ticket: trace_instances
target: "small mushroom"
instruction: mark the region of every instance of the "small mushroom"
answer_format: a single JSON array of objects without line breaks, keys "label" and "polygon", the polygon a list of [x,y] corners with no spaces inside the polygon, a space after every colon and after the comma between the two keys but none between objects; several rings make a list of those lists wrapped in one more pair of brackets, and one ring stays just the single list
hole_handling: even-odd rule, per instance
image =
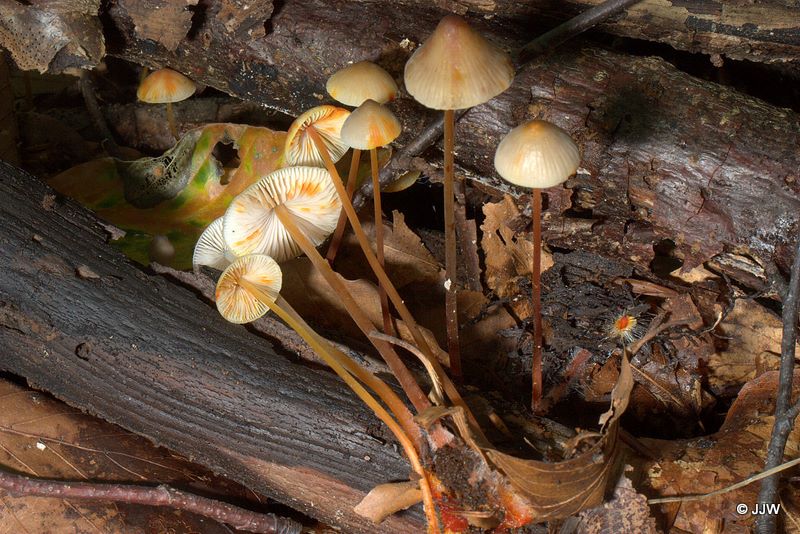
[{"label": "small mushroom", "polygon": [[215,269],[222,270],[226,268],[234,261],[236,257],[228,247],[224,240],[223,229],[223,218],[221,217],[212,222],[203,232],[200,236],[195,246],[192,261],[193,267],[196,271],[200,266],[204,265]]},{"label": "small mushroom", "polygon": [[533,254],[532,279],[534,330],[532,384],[532,409],[535,413],[540,407],[542,395],[542,331],[541,308],[541,190],[561,184],[577,171],[580,161],[579,149],[569,134],[554,124],[540,120],[532,120],[512,129],[501,141],[496,151],[494,161],[495,168],[503,179],[518,186],[532,189],[531,199],[533,224]]},{"label": "small mushroom", "polygon": [[[280,295],[282,272],[276,261],[267,255],[254,254],[238,258],[223,272],[217,283],[215,295],[218,310],[226,320],[238,324],[250,322],[272,311],[301,336],[309,345],[338,375],[393,433],[409,458],[412,468],[420,477],[420,487],[423,494],[428,521],[437,521],[429,479],[419,457],[420,441],[420,431],[402,400],[380,379],[359,365],[315,332]],[[400,423],[363,386],[369,386],[384,402]]]},{"label": "small mushroom", "polygon": [[151,241],[148,248],[148,255],[150,261],[161,265],[168,266],[172,264],[176,254],[175,247],[167,236],[163,235],[155,235]]},{"label": "small mushroom", "polygon": [[[376,243],[378,263],[384,267],[384,242],[380,186],[377,148],[389,144],[400,135],[402,128],[399,121],[388,108],[372,100],[366,100],[346,120],[341,131],[342,140],[354,149],[370,151]],[[380,285],[380,293],[384,330],[387,334],[393,332],[387,295],[384,286]]]},{"label": "small mushroom", "polygon": [[431,109],[444,110],[444,199],[446,280],[450,282],[447,287],[446,302],[448,347],[451,363],[451,372],[457,379],[461,377],[460,353],[458,339],[458,324],[456,298],[457,286],[457,253],[455,235],[454,177],[454,110],[472,107],[486,102],[509,87],[514,77],[514,69],[508,54],[486,40],[458,16],[448,15],[442,19],[433,33],[414,53],[406,64],[404,76],[406,89],[417,101]]},{"label": "small mushroom", "polygon": [[[323,157],[320,151],[324,151],[335,162],[342,158],[348,149],[347,145],[342,142],[340,138],[341,127],[350,114],[348,110],[334,106],[322,105],[311,109],[302,114],[293,122],[288,131],[284,151],[284,156],[288,165],[310,166],[323,166]],[[321,144],[315,142],[310,138],[313,131],[321,141]]]},{"label": "small mushroom", "polygon": [[[361,61],[337,71],[327,80],[326,89],[333,98],[345,105],[352,106],[360,106],[369,99],[379,103],[386,103],[395,99],[399,89],[390,74],[376,64],[366,61]],[[347,220],[346,213],[342,212],[325,258],[332,264],[342,240]],[[357,185],[357,174],[360,161],[361,149],[353,147],[351,163],[346,186],[347,197],[351,199]]]},{"label": "small mushroom", "polygon": [[142,80],[137,91],[137,98],[143,102],[153,104],[166,104],[166,112],[170,131],[174,138],[178,138],[176,125],[172,107],[172,103],[186,100],[194,94],[196,89],[194,82],[180,73],[168,68],[162,68],[150,74]]}]

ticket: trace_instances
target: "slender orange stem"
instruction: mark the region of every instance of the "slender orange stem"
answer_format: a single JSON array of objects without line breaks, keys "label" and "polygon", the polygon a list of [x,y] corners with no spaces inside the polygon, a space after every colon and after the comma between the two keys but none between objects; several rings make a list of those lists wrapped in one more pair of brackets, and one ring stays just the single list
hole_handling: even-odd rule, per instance
[{"label": "slender orange stem", "polygon": [[[392,432],[398,440],[407,456],[413,469],[420,477],[420,488],[423,495],[424,507],[431,532],[440,532],[438,521],[429,480],[414,444],[406,432],[398,424],[387,411],[347,370],[334,353],[333,348],[328,342],[319,336],[303,321],[297,321],[297,316],[289,313],[281,306],[267,297],[259,299],[300,335],[317,353],[376,415]],[[281,304],[287,305],[286,302],[281,299]],[[257,296],[262,293],[256,289]]]},{"label": "slender orange stem", "polygon": [[[341,299],[344,306],[361,331],[369,338],[369,333],[374,330],[374,326],[366,314],[356,302],[342,281],[313,245],[296,225],[286,207],[279,203],[274,209],[276,215],[291,236],[331,287]],[[399,382],[401,386],[419,413],[429,407],[430,403],[410,372],[392,347],[384,341],[376,340],[371,340]]]},{"label": "slender orange stem", "polygon": [[[370,151],[372,182],[373,186],[373,197],[375,229],[377,258],[380,265],[385,271],[384,242],[384,234],[381,199],[377,149],[373,147]],[[384,332],[393,336],[394,330],[390,314],[388,297],[383,284],[380,284],[379,289]]]},{"label": "slender orange stem", "polygon": [[541,189],[533,188],[531,197],[533,228],[533,253],[532,276],[532,292],[534,327],[532,366],[532,393],[531,408],[534,413],[541,409],[543,390],[542,365],[542,329],[541,306],[541,212],[542,206]]},{"label": "slender orange stem", "polygon": [[423,336],[419,327],[394,286],[379,263],[364,232],[351,201],[347,198],[344,186],[336,168],[325,146],[316,130],[312,126],[306,129],[321,155],[326,168],[333,178],[333,182],[348,218],[364,254],[380,283],[384,285],[390,300],[409,329],[420,351],[429,359],[432,366],[440,377],[445,392],[454,404],[463,408],[473,426],[474,431],[483,437],[481,429],[469,408],[466,404],[455,386],[444,371]]},{"label": "slender orange stem", "polygon": [[[343,239],[347,224],[347,215],[345,211],[341,211],[340,216],[326,255],[326,259],[332,266],[340,246]],[[351,200],[357,184],[358,170],[360,161],[361,149],[353,149],[346,188],[346,193]]]},{"label": "slender orange stem", "polygon": [[456,381],[460,382],[462,377],[460,353],[458,315],[457,306],[457,257],[455,223],[454,180],[454,129],[455,123],[453,110],[446,110],[444,121],[444,220],[445,240],[446,302],[446,326],[448,346],[448,352],[450,360],[450,371]]}]

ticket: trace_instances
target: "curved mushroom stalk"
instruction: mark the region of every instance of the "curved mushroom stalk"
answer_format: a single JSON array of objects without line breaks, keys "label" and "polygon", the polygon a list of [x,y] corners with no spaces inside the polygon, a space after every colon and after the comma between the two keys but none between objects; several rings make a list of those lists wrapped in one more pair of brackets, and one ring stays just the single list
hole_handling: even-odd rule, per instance
[{"label": "curved mushroom stalk", "polygon": [[[347,217],[346,212],[342,211],[336,228],[334,232],[325,257],[332,267],[343,239],[347,224]],[[357,149],[353,149],[346,187],[346,193],[351,202],[357,184],[358,170],[360,162],[361,150]]]},{"label": "curved mushroom stalk", "polygon": [[[407,456],[414,470],[420,477],[420,484],[430,530],[439,532],[432,493],[428,477],[419,457],[419,428],[409,419],[410,414],[402,403],[384,383],[351,360],[310,328],[279,294],[283,274],[276,262],[267,255],[254,254],[238,258],[221,274],[216,291],[217,305],[221,315],[231,322],[238,323],[249,322],[264,315],[268,311],[272,311],[298,333],[395,435]],[[396,414],[409,425],[408,429],[403,428],[381,404],[368,392],[357,378],[374,389]],[[409,430],[416,437],[415,441],[410,437]]]}]

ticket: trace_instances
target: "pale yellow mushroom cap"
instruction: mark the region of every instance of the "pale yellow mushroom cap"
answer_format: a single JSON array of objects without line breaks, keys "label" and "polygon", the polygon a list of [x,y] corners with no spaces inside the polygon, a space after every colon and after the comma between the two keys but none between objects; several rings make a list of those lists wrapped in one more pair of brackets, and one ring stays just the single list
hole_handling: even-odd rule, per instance
[{"label": "pale yellow mushroom cap", "polygon": [[361,105],[367,100],[373,100],[380,103],[386,103],[395,100],[398,88],[392,76],[378,65],[368,61],[360,61],[338,71],[329,78],[326,84],[326,89],[332,98],[345,105],[356,107]]},{"label": "pale yellow mushroom cap", "polygon": [[514,77],[514,68],[508,54],[486,40],[458,16],[449,15],[442,19],[433,34],[420,46],[406,63],[404,76],[406,89],[417,101],[429,108],[441,110],[451,110],[469,108],[486,102],[509,87]]},{"label": "pale yellow mushroom cap", "polygon": [[227,321],[238,324],[247,323],[255,320],[266,314],[269,308],[263,301],[273,302],[277,299],[282,285],[282,272],[276,261],[267,255],[259,254],[254,254],[238,258],[228,267],[224,270],[219,279],[216,286],[215,298],[218,311]]},{"label": "pale yellow mushroom cap", "polygon": [[137,97],[140,101],[153,104],[157,104],[172,103],[182,101],[193,95],[196,89],[194,82],[182,74],[166,67],[149,74],[140,84],[137,91]]},{"label": "pale yellow mushroom cap", "polygon": [[309,136],[307,130],[309,126],[313,126],[317,131],[327,149],[332,161],[337,162],[346,153],[349,147],[340,139],[341,128],[344,122],[351,113],[346,109],[328,105],[324,105],[310,109],[298,117],[292,124],[287,134],[284,154],[288,165],[302,165],[323,166],[323,160],[313,141]]},{"label": "pale yellow mushroom cap", "polygon": [[223,218],[223,233],[226,244],[232,253],[238,256],[256,253],[267,254],[280,263],[301,254],[301,250],[275,214],[274,209],[276,205],[283,204],[306,237],[316,246],[322,243],[336,228],[341,208],[341,204],[329,173],[324,168],[299,166],[280,169],[270,174],[235,197],[229,206]]},{"label": "pale yellow mushroom cap", "polygon": [[223,270],[231,264],[235,257],[225,243],[223,233],[223,218],[221,217],[212,222],[203,232],[200,236],[195,246],[192,260],[193,268],[197,269],[201,265],[208,266],[219,270]]},{"label": "pale yellow mushroom cap", "polygon": [[541,120],[532,120],[512,129],[501,141],[496,151],[494,162],[496,170],[507,181],[521,187],[543,189],[563,183],[576,172],[580,163],[580,153],[578,147],[569,134],[554,124]]},{"label": "pale yellow mushroom cap", "polygon": [[350,147],[362,150],[368,150],[389,144],[400,135],[402,128],[396,116],[386,107],[372,100],[368,100],[352,112],[342,127],[341,138]]}]

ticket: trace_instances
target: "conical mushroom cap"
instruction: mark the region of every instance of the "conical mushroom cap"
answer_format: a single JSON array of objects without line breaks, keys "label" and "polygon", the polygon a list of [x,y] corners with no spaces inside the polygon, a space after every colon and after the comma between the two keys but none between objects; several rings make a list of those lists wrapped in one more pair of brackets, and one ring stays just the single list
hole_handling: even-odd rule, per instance
[{"label": "conical mushroom cap", "polygon": [[356,107],[361,105],[367,100],[373,100],[379,103],[386,103],[395,99],[398,89],[397,85],[391,75],[378,65],[368,61],[361,61],[346,67],[333,74],[326,83],[326,89],[332,98],[345,105]]},{"label": "conical mushroom cap", "polygon": [[368,150],[389,144],[400,135],[402,128],[396,116],[386,107],[372,100],[368,100],[352,112],[342,127],[341,138],[350,147],[362,150]]},{"label": "conical mushroom cap", "polygon": [[273,172],[235,197],[224,214],[223,231],[224,239],[232,253],[238,256],[257,253],[267,254],[280,263],[301,254],[301,250],[274,212],[274,207],[281,204],[285,206],[299,228],[315,246],[321,244],[336,228],[341,208],[341,204],[330,175],[325,169],[317,167],[288,167]]},{"label": "conical mushroom cap", "polygon": [[525,123],[511,130],[501,141],[496,151],[494,162],[496,170],[506,181],[522,187],[542,189],[551,187],[564,182],[577,171],[580,161],[579,149],[569,134],[554,124],[540,120],[534,120]]},{"label": "conical mushroom cap", "polygon": [[193,95],[196,89],[194,82],[182,74],[169,68],[163,68],[149,74],[141,83],[137,90],[137,97],[140,101],[153,104],[160,104],[178,102],[186,99]]},{"label": "conical mushroom cap", "polygon": [[349,147],[340,139],[341,128],[350,113],[348,110],[334,106],[324,105],[310,109],[297,118],[292,124],[287,135],[284,154],[288,165],[301,165],[323,166],[323,160],[313,141],[308,135],[307,128],[312,125],[319,134],[329,153],[332,160],[336,163],[346,153]]},{"label": "conical mushroom cap", "polygon": [[271,303],[277,299],[282,285],[282,272],[276,261],[267,255],[259,254],[254,254],[238,258],[228,267],[224,270],[217,283],[215,297],[217,308],[220,313],[227,321],[238,324],[247,323],[255,320],[266,314],[269,308],[263,301],[268,298]]},{"label": "conical mushroom cap", "polygon": [[215,269],[222,270],[228,267],[235,258],[225,243],[223,233],[223,218],[221,217],[212,222],[203,232],[200,236],[195,246],[192,261],[194,270],[201,265],[209,266]]},{"label": "conical mushroom cap", "polygon": [[514,77],[514,69],[508,54],[486,40],[458,16],[449,15],[442,19],[433,34],[420,46],[406,63],[404,76],[406,89],[416,100],[429,108],[441,110],[451,110],[469,108],[486,102],[509,87]]}]

